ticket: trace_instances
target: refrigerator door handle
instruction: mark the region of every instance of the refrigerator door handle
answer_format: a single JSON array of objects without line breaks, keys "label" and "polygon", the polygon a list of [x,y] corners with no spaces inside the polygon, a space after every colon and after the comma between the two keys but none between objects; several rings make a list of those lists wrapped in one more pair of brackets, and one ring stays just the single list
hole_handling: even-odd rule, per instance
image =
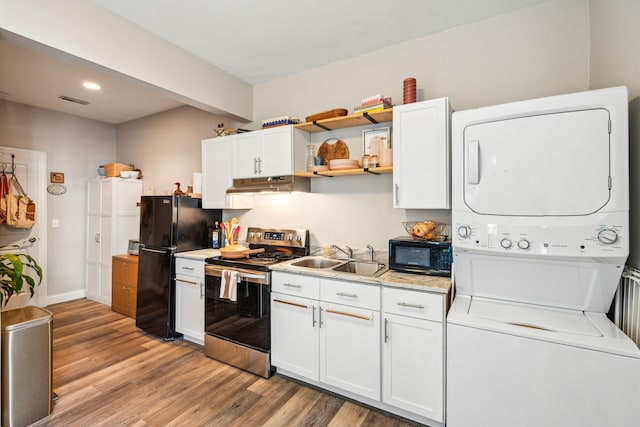
[{"label": "refrigerator door handle", "polygon": [[141,248],[141,250],[150,252],[159,253],[164,253],[168,252],[165,250],[161,250],[151,249],[144,247],[145,248]]}]

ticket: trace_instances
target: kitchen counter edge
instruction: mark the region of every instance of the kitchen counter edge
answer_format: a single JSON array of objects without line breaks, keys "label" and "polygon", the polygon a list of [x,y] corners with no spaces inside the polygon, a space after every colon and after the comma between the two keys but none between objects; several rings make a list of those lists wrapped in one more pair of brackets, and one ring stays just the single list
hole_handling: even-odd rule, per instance
[{"label": "kitchen counter edge", "polygon": [[207,258],[211,257],[220,256],[220,252],[218,249],[206,248],[205,249],[193,250],[194,251],[179,252],[175,253],[175,258],[180,258],[200,260],[204,261]]},{"label": "kitchen counter edge", "polygon": [[349,281],[368,284],[430,292],[446,294],[451,290],[451,277],[433,276],[418,274],[405,273],[389,270],[377,277],[364,277],[348,273],[344,273],[323,269],[310,269],[292,266],[287,262],[274,265],[270,267],[272,271],[279,271],[288,273]]}]

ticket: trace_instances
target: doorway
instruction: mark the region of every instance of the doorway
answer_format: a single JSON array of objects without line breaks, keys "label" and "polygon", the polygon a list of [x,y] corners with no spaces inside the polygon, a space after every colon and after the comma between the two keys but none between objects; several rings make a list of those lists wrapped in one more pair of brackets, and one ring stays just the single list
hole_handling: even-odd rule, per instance
[{"label": "doorway", "polygon": [[0,146],[0,173],[4,168],[5,174],[14,173],[25,191],[36,204],[36,221],[33,227],[29,229],[19,229],[9,227],[5,224],[0,224],[0,247],[18,246],[0,250],[0,252],[26,253],[33,257],[43,269],[43,279],[33,298],[29,299],[29,292],[12,297],[5,309],[14,308],[27,305],[43,306],[47,304],[46,298],[47,294],[47,229],[46,192],[46,153],[39,151]]}]

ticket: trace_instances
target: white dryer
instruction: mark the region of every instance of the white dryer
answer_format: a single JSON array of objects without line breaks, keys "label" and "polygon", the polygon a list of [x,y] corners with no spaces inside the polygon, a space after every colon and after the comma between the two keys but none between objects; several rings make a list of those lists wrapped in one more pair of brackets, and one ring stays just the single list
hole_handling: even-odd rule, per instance
[{"label": "white dryer", "polygon": [[606,318],[629,250],[628,227],[628,123],[626,87],[618,87],[507,104],[453,113],[452,122],[452,213],[456,295],[447,319],[447,425],[451,427],[494,426],[640,426],[640,349]]}]

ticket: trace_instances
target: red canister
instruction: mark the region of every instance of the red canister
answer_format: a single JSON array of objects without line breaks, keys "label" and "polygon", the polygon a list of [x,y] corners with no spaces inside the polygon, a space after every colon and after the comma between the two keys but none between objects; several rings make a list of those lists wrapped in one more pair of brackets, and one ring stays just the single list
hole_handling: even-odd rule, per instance
[{"label": "red canister", "polygon": [[416,78],[406,78],[403,83],[404,91],[403,96],[403,100],[404,104],[412,103],[416,102]]}]

